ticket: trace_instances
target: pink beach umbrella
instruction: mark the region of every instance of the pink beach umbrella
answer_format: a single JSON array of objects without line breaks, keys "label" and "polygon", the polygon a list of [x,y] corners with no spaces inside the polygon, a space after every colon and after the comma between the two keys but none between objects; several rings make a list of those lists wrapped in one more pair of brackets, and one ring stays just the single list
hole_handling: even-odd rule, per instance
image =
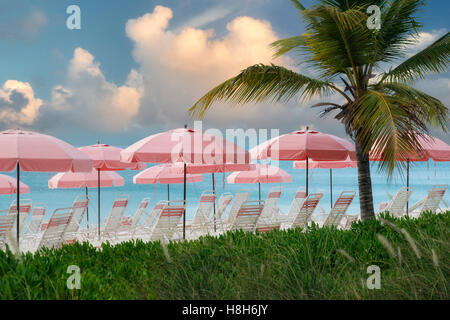
[{"label": "pink beach umbrella", "polygon": [[284,183],[292,181],[292,176],[285,171],[277,167],[269,165],[260,164],[256,164],[255,169],[248,171],[237,171],[230,174],[227,178],[227,182],[231,184],[236,183],[246,183],[251,184],[258,183],[259,199],[260,201],[261,199],[260,183]]},{"label": "pink beach umbrella", "polygon": [[[170,163],[183,162],[183,176],[186,176],[186,164],[191,163],[199,164],[250,163],[250,155],[246,150],[229,141],[217,136],[186,127],[175,129],[149,136],[137,142],[125,149],[121,153],[121,160],[125,162],[132,162]],[[185,240],[185,234],[186,216],[184,211],[183,218],[183,237]],[[183,198],[186,202],[186,180],[184,177],[184,187]]]},{"label": "pink beach umbrella", "polygon": [[262,143],[249,151],[253,159],[265,159],[269,158],[273,160],[287,160],[296,161],[305,160],[306,164],[306,194],[308,194],[308,180],[309,160],[320,161],[342,161],[350,157],[351,160],[356,160],[355,148],[353,144],[341,138],[331,135],[307,129],[301,130],[282,135]]},{"label": "pink beach umbrella", "polygon": [[[410,163],[411,161],[416,162],[428,161],[431,159],[438,162],[450,161],[450,146],[443,141],[437,138],[427,135],[422,136],[418,136],[417,139],[420,145],[424,152],[417,151],[416,153],[405,155],[398,155],[396,161],[406,161],[406,170],[407,174],[406,185],[409,189],[409,175]],[[376,149],[377,149],[375,145],[370,152],[370,161],[381,161],[381,154],[377,154]],[[407,201],[406,208],[407,214],[409,210],[409,201]]]},{"label": "pink beach umbrella", "polygon": [[120,154],[122,150],[121,148],[108,145],[99,143],[79,148],[83,152],[89,156],[93,161],[93,165],[97,172],[97,178],[98,182],[97,186],[98,196],[98,237],[100,241],[100,219],[101,214],[100,207],[100,203],[101,171],[119,171],[129,169],[134,170],[138,170],[143,169],[146,167],[145,163],[140,162],[132,163],[122,162]]},{"label": "pink beach umbrella", "polygon": [[[65,172],[59,173],[52,177],[48,182],[48,186],[50,189],[63,188],[91,188],[98,187],[99,183],[97,170],[93,169],[90,173],[83,173]],[[100,182],[100,187],[124,186],[124,178],[115,172],[111,171],[101,171],[100,174],[101,177]]]},{"label": "pink beach umbrella", "polygon": [[[14,178],[8,175],[0,174],[0,194],[7,195],[13,194],[17,193],[17,180]],[[21,182],[20,181],[20,185],[19,189],[21,194],[29,193],[29,187],[25,184]]]},{"label": "pink beach umbrella", "polygon": [[[319,161],[309,160],[309,169],[317,169],[315,168],[329,169],[330,175],[330,199],[331,209],[333,206],[333,200],[332,177],[332,169],[343,168],[357,168],[357,162],[352,160],[351,160],[349,156],[346,160],[342,161]],[[292,166],[296,169],[306,169],[306,161],[295,161]]]},{"label": "pink beach umbrella", "polygon": [[[112,171],[100,171],[92,169],[92,171],[87,173],[83,173],[65,172],[59,173],[52,177],[48,182],[48,186],[50,189],[63,188],[86,188],[86,197],[88,194],[88,188],[101,187],[124,186],[124,178],[118,174]],[[89,214],[87,209],[87,221],[89,224]],[[100,172],[100,179],[98,179],[98,173]]]},{"label": "pink beach umbrella", "polygon": [[[170,184],[179,184],[184,183],[184,173],[179,174],[172,172],[170,164],[161,164],[153,166],[142,171],[133,177],[133,183],[138,184],[167,184],[167,190],[168,200],[170,200]],[[200,174],[186,174],[186,181],[190,183],[203,181],[203,176]]]},{"label": "pink beach umbrella", "polygon": [[[92,160],[87,156],[76,148],[61,140],[51,136],[29,131],[17,130],[12,129],[0,132],[0,171],[10,171],[17,170],[17,182],[19,180],[17,196],[17,206],[20,207],[20,168],[24,171],[49,172],[63,172],[67,171],[80,172],[88,172],[92,170]],[[19,247],[19,215],[17,215],[17,243]]]}]

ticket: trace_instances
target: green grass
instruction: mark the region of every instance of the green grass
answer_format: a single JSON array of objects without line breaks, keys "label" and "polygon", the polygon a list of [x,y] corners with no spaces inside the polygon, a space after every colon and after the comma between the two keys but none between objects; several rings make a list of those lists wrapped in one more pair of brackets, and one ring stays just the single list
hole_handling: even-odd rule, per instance
[{"label": "green grass", "polygon": [[[66,246],[56,250],[43,250],[35,254],[25,254],[17,257],[11,252],[0,252],[0,299],[7,299],[449,299],[449,272],[450,244],[449,240],[450,212],[438,215],[424,214],[418,219],[394,219],[387,216],[384,224],[376,220],[354,224],[351,230],[345,231],[313,226],[306,233],[299,230],[277,231],[257,235],[241,232],[230,232],[218,238],[203,237],[195,241],[171,243],[165,246],[158,243],[128,242],[113,246],[106,243],[100,251],[86,243]],[[68,265],[78,265],[81,270],[81,290],[69,290],[66,286]],[[366,287],[367,269],[372,264],[381,268],[381,289],[370,290]],[[380,235],[386,239],[393,252],[389,251],[380,239]]]}]

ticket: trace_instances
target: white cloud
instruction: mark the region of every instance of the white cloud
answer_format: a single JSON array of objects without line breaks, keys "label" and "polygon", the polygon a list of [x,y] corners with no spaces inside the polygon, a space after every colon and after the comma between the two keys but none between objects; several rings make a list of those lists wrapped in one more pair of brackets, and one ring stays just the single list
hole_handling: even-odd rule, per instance
[{"label": "white cloud", "polygon": [[430,32],[421,31],[416,38],[412,38],[415,42],[415,44],[410,47],[409,50],[409,54],[412,55],[422,50],[428,46],[430,45],[441,37],[447,32],[446,29],[440,29],[436,30],[433,30]]},{"label": "white cloud", "polygon": [[7,80],[4,84],[2,88],[0,88],[0,124],[11,127],[16,126],[27,126],[32,124],[35,120],[39,111],[39,109],[43,104],[42,100],[35,97],[33,89],[29,83],[15,80]]},{"label": "white cloud", "polygon": [[[165,124],[169,126],[181,126],[188,120],[187,110],[192,104],[212,87],[237,74],[243,69],[256,63],[289,65],[291,61],[287,58],[272,59],[273,52],[268,45],[279,38],[269,22],[245,16],[237,17],[226,25],[227,33],[222,37],[216,38],[213,30],[206,30],[188,26],[177,32],[169,29],[169,23],[173,16],[172,9],[157,5],[153,12],[128,21],[126,25],[126,33],[135,43],[133,54],[135,59],[140,65],[140,72],[143,76],[146,92],[143,101],[144,108],[139,118],[142,124],[152,122]],[[214,112],[209,113],[207,118],[210,125],[230,125],[238,120],[252,126],[266,121],[272,117],[273,122],[283,116],[280,111],[281,105],[273,107],[265,103],[247,107],[245,112],[230,112],[228,105],[216,105]]]},{"label": "white cloud", "polygon": [[142,84],[142,76],[135,70],[131,70],[125,84],[120,86],[106,80],[100,68],[100,63],[97,62],[92,54],[83,48],[75,48],[73,57],[69,63],[67,79],[63,85],[57,85],[53,87],[51,100],[43,106],[43,111],[40,115],[38,126],[43,127],[51,127],[60,123],[66,127],[68,122],[72,126],[79,129],[93,129],[104,132],[111,132],[124,130],[128,128],[135,116],[139,113],[140,103],[144,90]]}]

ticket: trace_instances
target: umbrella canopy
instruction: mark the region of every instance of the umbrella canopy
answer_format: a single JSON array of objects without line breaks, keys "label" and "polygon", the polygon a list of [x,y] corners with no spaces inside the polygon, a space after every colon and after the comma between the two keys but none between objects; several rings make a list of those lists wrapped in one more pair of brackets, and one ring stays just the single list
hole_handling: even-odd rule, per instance
[{"label": "umbrella canopy", "polygon": [[146,164],[141,162],[133,163],[122,162],[120,159],[120,155],[122,148],[111,146],[106,144],[102,144],[98,143],[93,145],[85,146],[78,149],[87,154],[93,161],[93,167],[99,169],[102,171],[116,171],[128,169],[137,170],[145,169]]},{"label": "umbrella canopy", "polygon": [[[18,188],[17,193],[17,207],[20,207],[20,169],[26,171],[49,172],[63,172],[67,171],[80,172],[88,172],[92,170],[93,164],[92,160],[85,154],[69,144],[61,140],[51,136],[29,131],[19,130],[12,129],[0,132],[0,171],[13,171],[15,168],[17,173]],[[19,237],[20,223],[19,214],[17,214],[16,228],[17,245],[19,249]]]},{"label": "umbrella canopy", "polygon": [[[171,169],[173,167],[170,165],[163,164],[159,165],[153,166],[144,170],[133,177],[133,183],[138,184],[154,184],[158,183],[165,184],[179,184],[184,182],[184,175],[182,172],[181,174],[173,173]],[[200,174],[186,174],[186,182],[200,182],[203,180],[203,176]]]},{"label": "umbrella canopy", "polygon": [[353,144],[341,138],[316,131],[308,130],[299,130],[287,134],[281,135],[265,142],[264,142],[249,151],[253,159],[265,159],[270,158],[274,160],[305,160],[307,159],[319,161],[340,161],[345,160],[348,156],[352,160],[356,160],[355,148]]},{"label": "umbrella canopy", "polygon": [[[348,168],[357,168],[357,161],[353,161],[348,157],[346,160],[342,161],[321,161],[309,160],[309,169],[314,169],[318,168],[327,169]],[[305,169],[306,167],[306,161],[295,161],[292,166],[296,169]]]},{"label": "umbrella canopy", "polygon": [[[98,187],[98,175],[97,170],[93,169],[90,173],[77,173],[69,172],[59,173],[52,177],[48,182],[48,186],[50,189],[63,188],[80,188],[87,187],[89,188]],[[100,174],[101,177],[100,182],[100,187],[124,186],[124,178],[115,172],[111,171],[101,171]]]},{"label": "umbrella canopy", "polygon": [[63,172],[67,171],[82,172],[88,172],[92,170],[93,162],[88,156],[71,145],[61,140],[51,136],[29,131],[17,130],[7,130],[0,132],[0,171],[13,171],[19,165],[20,169],[24,171],[49,172]]},{"label": "umbrella canopy", "polygon": [[[346,160],[342,161],[319,161],[309,160],[308,165],[309,169],[314,169],[318,168],[325,169],[330,169],[330,207],[333,208],[333,191],[332,184],[333,186],[332,179],[332,169],[345,168],[357,168],[357,161],[352,161],[349,156]],[[306,161],[295,161],[292,166],[296,169],[305,169],[307,166]]]},{"label": "umbrella canopy", "polygon": [[[0,194],[6,195],[11,194],[15,194],[17,191],[17,180],[14,178],[8,175],[0,174]],[[21,182],[20,183],[20,193],[25,194],[25,193],[29,193],[29,187],[25,184]]]},{"label": "umbrella canopy", "polygon": [[258,183],[258,195],[260,201],[261,199],[261,183],[274,183],[291,182],[293,177],[285,171],[277,167],[269,165],[260,164],[256,164],[254,169],[249,171],[239,171],[231,173],[227,178],[227,183]]},{"label": "umbrella canopy", "polygon": [[238,163],[250,163],[250,155],[246,150],[222,138],[189,128],[178,128],[146,137],[130,146],[121,152],[121,160],[125,162],[134,162],[169,163],[181,162],[186,163],[209,164]]},{"label": "umbrella canopy", "polygon": [[354,161],[356,159],[355,146],[351,143],[341,138],[316,131],[306,129],[293,132],[279,136],[262,143],[249,151],[253,159],[265,159],[270,158],[274,160],[305,160],[306,164],[306,194],[308,194],[308,178],[309,160],[320,161],[343,161],[349,158]]},{"label": "umbrella canopy", "polygon": [[[245,171],[257,169],[256,168],[255,164],[238,164],[240,163],[235,164],[231,163],[221,164],[205,164],[188,163],[186,166],[186,173],[196,174],[213,173],[218,173],[238,171]],[[184,170],[184,166],[183,163],[174,163],[171,167],[172,173],[183,174]]]},{"label": "umbrella canopy", "polygon": [[[443,141],[437,138],[431,136],[423,136],[416,137],[423,151],[422,153],[417,152],[413,154],[405,155],[398,155],[396,161],[428,161],[431,159],[437,162],[446,161],[450,161],[450,146]],[[370,160],[375,161],[381,161],[381,155],[376,155],[374,151],[375,147],[371,151],[370,156]]]},{"label": "umbrella canopy", "polygon": [[239,171],[231,173],[227,178],[227,183],[273,183],[292,182],[292,176],[285,171],[277,167],[269,165],[256,164],[254,170],[246,171]]}]

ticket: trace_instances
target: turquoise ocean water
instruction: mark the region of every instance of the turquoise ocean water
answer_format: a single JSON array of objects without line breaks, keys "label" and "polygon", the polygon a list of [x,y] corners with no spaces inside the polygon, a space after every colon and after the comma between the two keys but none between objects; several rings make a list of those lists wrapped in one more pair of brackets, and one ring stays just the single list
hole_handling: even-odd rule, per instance
[{"label": "turquoise ocean water", "polygon": [[[124,215],[133,215],[143,197],[151,197],[151,208],[160,200],[167,200],[167,185],[137,185],[132,182],[132,177],[140,171],[126,171],[117,172],[125,178],[125,185],[121,187],[101,188],[101,218],[102,222],[109,214],[114,198],[118,194],[130,194],[130,200]],[[46,204],[47,208],[46,220],[47,220],[55,208],[69,207],[77,195],[85,193],[85,189],[48,189],[47,181],[55,174],[49,173],[21,172],[21,181],[30,186],[30,193],[21,196],[32,200],[34,204],[41,203]],[[412,195],[410,203],[414,203],[426,196],[428,190],[435,184],[450,184],[450,163],[435,163],[431,161],[427,163],[412,163],[410,171],[410,185],[415,189]],[[397,173],[389,182],[384,174],[378,172],[376,165],[372,165],[372,177],[375,211],[379,208],[380,203],[389,200],[387,193],[394,195],[397,190],[406,183],[406,177],[402,177]],[[293,169],[291,161],[281,161],[278,165],[292,175],[292,183],[281,183],[283,190],[279,205],[282,212],[287,212],[298,187],[305,186],[305,170],[299,169]],[[341,191],[353,190],[358,191],[357,182],[357,168],[333,169],[333,199],[335,200]],[[326,193],[319,204],[326,210],[330,209],[329,169],[310,169],[309,186],[310,192],[322,191]],[[188,206],[187,211],[187,219],[192,218],[202,191],[211,190],[212,186],[211,174],[205,174],[202,182],[188,184],[187,193]],[[258,186],[250,184],[226,184],[226,176],[230,173],[222,174],[215,174],[218,196],[224,192],[230,192],[234,194],[240,190],[249,190],[251,194],[251,199],[258,200]],[[92,224],[97,222],[97,189],[92,187],[89,191],[92,200],[89,206],[89,217]],[[183,184],[170,185],[171,200],[183,200]],[[0,195],[0,209],[7,209],[16,196]],[[266,197],[271,187],[281,185],[279,184],[261,184],[262,199]],[[359,201],[357,197],[349,209],[348,214],[359,214]],[[443,200],[450,205],[450,194],[448,190]],[[4,173],[15,177],[15,171]]]}]

